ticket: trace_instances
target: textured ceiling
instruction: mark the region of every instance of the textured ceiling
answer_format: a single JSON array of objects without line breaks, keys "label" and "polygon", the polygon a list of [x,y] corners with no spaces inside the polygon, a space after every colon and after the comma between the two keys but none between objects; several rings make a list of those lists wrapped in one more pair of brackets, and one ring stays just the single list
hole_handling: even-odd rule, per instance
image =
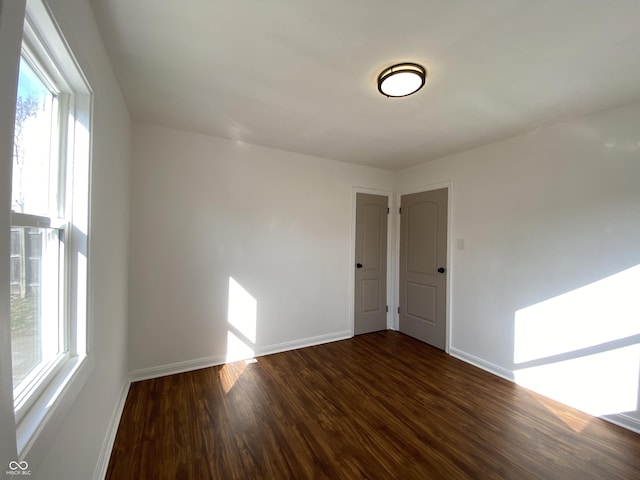
[{"label": "textured ceiling", "polygon": [[[91,0],[105,44],[134,121],[208,134],[254,144],[394,170],[495,141],[545,125],[640,99],[640,0],[568,0],[321,0]],[[400,61],[418,62],[428,68],[427,86],[412,97],[389,99],[377,93],[376,77],[383,68]]]}]

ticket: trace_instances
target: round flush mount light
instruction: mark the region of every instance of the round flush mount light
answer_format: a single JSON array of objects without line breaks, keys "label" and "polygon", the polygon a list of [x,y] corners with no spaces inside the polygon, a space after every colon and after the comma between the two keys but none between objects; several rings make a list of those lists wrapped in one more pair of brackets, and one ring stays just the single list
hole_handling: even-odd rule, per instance
[{"label": "round flush mount light", "polygon": [[420,65],[413,63],[400,63],[387,68],[381,72],[378,78],[378,89],[380,93],[388,97],[403,97],[415,93],[423,87],[426,81],[426,69]]}]

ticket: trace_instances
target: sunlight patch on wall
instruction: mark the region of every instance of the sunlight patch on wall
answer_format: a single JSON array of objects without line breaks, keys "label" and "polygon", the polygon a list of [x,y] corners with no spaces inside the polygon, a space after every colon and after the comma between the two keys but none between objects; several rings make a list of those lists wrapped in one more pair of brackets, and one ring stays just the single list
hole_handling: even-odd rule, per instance
[{"label": "sunlight patch on wall", "polygon": [[634,345],[609,351],[515,371],[515,379],[518,384],[565,404],[595,416],[633,411],[638,408],[638,399],[640,368],[640,345]]},{"label": "sunlight patch on wall", "polygon": [[569,352],[640,334],[640,265],[583,287],[517,311],[515,315],[515,331],[514,360],[516,364]]},{"label": "sunlight patch on wall", "polygon": [[517,383],[556,400],[593,415],[613,414],[637,410],[640,384],[640,265],[567,293],[517,311],[515,315],[514,349],[515,377]]},{"label": "sunlight patch on wall", "polygon": [[229,331],[227,337],[227,349],[226,362],[233,362],[254,357],[254,353],[253,346],[247,343],[231,331]]},{"label": "sunlight patch on wall", "polygon": [[234,279],[230,276],[229,281],[228,315],[227,352],[226,361],[230,362],[254,357],[254,351],[256,339],[257,311],[257,300],[244,288]]}]

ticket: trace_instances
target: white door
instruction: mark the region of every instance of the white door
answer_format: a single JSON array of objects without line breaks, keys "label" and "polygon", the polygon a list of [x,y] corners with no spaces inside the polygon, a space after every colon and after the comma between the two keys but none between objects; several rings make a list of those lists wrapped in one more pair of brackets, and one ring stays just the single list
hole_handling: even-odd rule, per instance
[{"label": "white door", "polygon": [[446,336],[447,214],[447,201],[448,193],[447,188],[401,196],[400,265],[399,331],[441,349],[445,349]]},{"label": "white door", "polygon": [[387,235],[388,197],[361,193],[356,193],[356,203],[355,294],[354,331],[355,335],[387,329],[386,317],[387,309],[386,295],[387,285]]}]

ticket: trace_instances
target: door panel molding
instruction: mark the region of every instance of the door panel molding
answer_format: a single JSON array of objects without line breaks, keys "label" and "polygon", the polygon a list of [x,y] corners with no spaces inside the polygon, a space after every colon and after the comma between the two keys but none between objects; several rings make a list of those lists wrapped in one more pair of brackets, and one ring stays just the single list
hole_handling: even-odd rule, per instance
[{"label": "door panel molding", "polygon": [[378,279],[366,279],[362,281],[363,285],[363,291],[362,295],[363,311],[368,312],[379,311],[377,310],[383,307],[379,303],[379,297],[376,293],[379,291],[380,283]]},{"label": "door panel molding", "polygon": [[[407,304],[411,303],[416,308],[407,310],[406,314],[416,319],[433,325],[435,324],[436,309],[436,291],[434,287],[420,284],[409,281],[407,283],[407,294],[408,300],[412,297],[425,300],[430,299],[432,302],[412,302],[406,301]],[[427,308],[430,303],[433,308]]]}]

